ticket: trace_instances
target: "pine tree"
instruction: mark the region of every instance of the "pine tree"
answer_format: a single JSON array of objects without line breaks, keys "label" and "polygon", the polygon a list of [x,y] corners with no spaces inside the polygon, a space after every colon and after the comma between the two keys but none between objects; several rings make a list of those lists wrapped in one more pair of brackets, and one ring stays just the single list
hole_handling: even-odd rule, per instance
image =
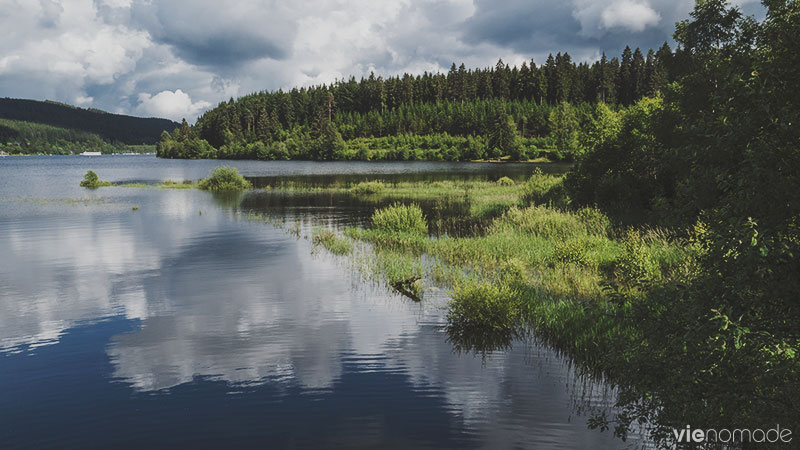
[{"label": "pine tree", "polygon": [[566,102],[562,102],[555,108],[552,111],[549,119],[552,135],[555,141],[558,152],[559,159],[563,158],[566,154],[571,153],[578,148],[578,127],[579,125],[572,106]]},{"label": "pine tree", "polygon": [[663,75],[663,70],[660,63],[655,55],[654,51],[650,49],[647,55],[645,66],[645,88],[644,95],[653,96],[660,90],[664,82]]},{"label": "pine tree", "polygon": [[505,99],[509,99],[509,75],[507,66],[503,63],[502,59],[499,59],[492,74],[492,87],[494,96],[500,98]]},{"label": "pine tree", "polygon": [[570,100],[570,96],[573,86],[573,66],[570,55],[567,53],[562,54],[560,53],[556,55],[555,63],[556,71],[555,102],[562,102]]},{"label": "pine tree", "polygon": [[501,101],[497,103],[494,120],[489,139],[489,146],[490,156],[497,158],[504,155],[508,155],[517,160],[522,159],[522,150],[521,145],[515,124],[512,117],[507,114],[504,103]]},{"label": "pine tree", "polygon": [[545,95],[547,103],[552,104],[556,103],[557,96],[558,76],[556,68],[556,61],[552,54],[549,54],[544,67],[544,74],[546,82],[546,95]]},{"label": "pine tree", "polygon": [[459,97],[460,87],[459,88],[458,71],[455,62],[453,62],[447,76],[448,93],[447,98],[452,101],[455,101]]},{"label": "pine tree", "polygon": [[191,130],[185,118],[183,118],[181,123],[179,134],[180,141],[186,141],[190,139],[191,134]]},{"label": "pine tree", "polygon": [[623,52],[619,70],[617,75],[616,84],[618,98],[618,102],[623,105],[629,105],[633,100],[631,83],[632,63],[632,52],[629,46],[626,46]]},{"label": "pine tree", "polygon": [[466,101],[470,98],[469,80],[469,74],[463,62],[458,69],[458,78],[459,82],[458,87],[457,100],[462,103]]},{"label": "pine tree", "polygon": [[633,54],[631,68],[631,79],[630,83],[631,87],[631,102],[633,102],[645,95],[647,83],[646,82],[646,65],[645,60],[640,49],[636,48]]}]

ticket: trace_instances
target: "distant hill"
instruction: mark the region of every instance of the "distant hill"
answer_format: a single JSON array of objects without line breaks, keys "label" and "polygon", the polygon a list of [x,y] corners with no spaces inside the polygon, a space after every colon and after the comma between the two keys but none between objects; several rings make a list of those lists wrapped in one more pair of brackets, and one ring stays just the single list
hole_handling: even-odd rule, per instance
[{"label": "distant hill", "polygon": [[114,114],[95,109],[84,109],[61,103],[49,101],[39,101],[22,99],[0,98],[0,118],[21,121],[44,124],[94,133],[112,142],[119,142],[130,145],[147,144],[155,144],[164,130],[171,131],[178,127],[178,123],[166,119],[152,118],[143,118]]}]

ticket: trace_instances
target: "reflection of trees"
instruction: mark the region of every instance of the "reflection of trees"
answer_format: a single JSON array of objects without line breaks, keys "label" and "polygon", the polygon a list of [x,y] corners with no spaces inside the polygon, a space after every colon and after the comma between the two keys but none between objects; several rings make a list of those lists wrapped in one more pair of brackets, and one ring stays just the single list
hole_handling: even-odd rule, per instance
[{"label": "reflection of trees", "polygon": [[238,210],[239,207],[247,193],[242,191],[215,191],[211,193],[213,201],[216,205],[226,209]]}]

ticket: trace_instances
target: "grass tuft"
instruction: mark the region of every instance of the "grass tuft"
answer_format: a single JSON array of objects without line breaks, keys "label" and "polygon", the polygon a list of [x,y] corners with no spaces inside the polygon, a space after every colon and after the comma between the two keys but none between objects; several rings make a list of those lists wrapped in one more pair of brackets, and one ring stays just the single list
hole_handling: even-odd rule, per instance
[{"label": "grass tuft", "polygon": [[249,189],[253,186],[251,183],[241,176],[236,168],[226,166],[222,166],[214,169],[207,178],[204,179],[198,184],[201,189],[213,191],[237,191]]},{"label": "grass tuft", "polygon": [[322,229],[318,229],[313,232],[312,241],[314,245],[321,245],[333,254],[340,255],[346,255],[351,253],[353,249],[353,244],[351,240],[345,237],[340,236],[332,230]]},{"label": "grass tuft", "polygon": [[377,230],[394,233],[405,233],[413,235],[424,235],[428,233],[428,225],[420,207],[415,204],[405,205],[399,202],[388,207],[378,210],[373,214],[372,219],[373,227]]},{"label": "grass tuft", "polygon": [[357,184],[350,188],[350,192],[354,194],[361,195],[371,195],[378,194],[384,191],[385,185],[380,181],[365,181]]}]

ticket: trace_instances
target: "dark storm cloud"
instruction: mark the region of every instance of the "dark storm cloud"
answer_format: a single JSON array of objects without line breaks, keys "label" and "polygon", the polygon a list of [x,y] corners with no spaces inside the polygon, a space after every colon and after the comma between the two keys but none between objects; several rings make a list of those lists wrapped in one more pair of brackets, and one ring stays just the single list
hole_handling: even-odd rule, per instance
[{"label": "dark storm cloud", "polygon": [[280,16],[285,10],[271,3],[246,1],[237,2],[195,1],[179,1],[149,2],[138,0],[133,3],[131,13],[132,23],[148,31],[155,42],[169,45],[181,59],[192,64],[224,68],[252,60],[267,58],[279,60],[284,59],[290,54],[296,28],[290,19]]},{"label": "dark storm cloud", "polygon": [[675,21],[691,7],[686,1],[653,1],[605,0],[592,1],[580,0],[555,2],[540,0],[529,1],[513,0],[498,2],[487,0],[476,0],[476,13],[463,24],[462,39],[469,44],[488,42],[500,47],[510,48],[519,54],[532,56],[542,59],[546,54],[566,51],[581,59],[596,57],[602,50],[616,55],[627,45],[644,48],[657,47],[670,39]]},{"label": "dark storm cloud", "polygon": [[288,54],[288,49],[281,47],[279,43],[275,43],[264,40],[258,36],[247,32],[233,31],[218,33],[214,36],[209,36],[197,39],[183,36],[163,36],[160,41],[173,47],[176,51],[178,56],[190,63],[202,65],[217,66],[224,66],[237,64],[242,62],[261,58],[284,59]]},{"label": "dark storm cloud", "polygon": [[477,44],[484,42],[528,52],[554,49],[558,46],[570,46],[583,41],[577,37],[581,29],[580,24],[572,17],[570,2],[557,2],[514,0],[499,2],[488,0],[479,0],[475,2],[477,8],[474,15],[465,22],[461,37],[466,43]]}]

